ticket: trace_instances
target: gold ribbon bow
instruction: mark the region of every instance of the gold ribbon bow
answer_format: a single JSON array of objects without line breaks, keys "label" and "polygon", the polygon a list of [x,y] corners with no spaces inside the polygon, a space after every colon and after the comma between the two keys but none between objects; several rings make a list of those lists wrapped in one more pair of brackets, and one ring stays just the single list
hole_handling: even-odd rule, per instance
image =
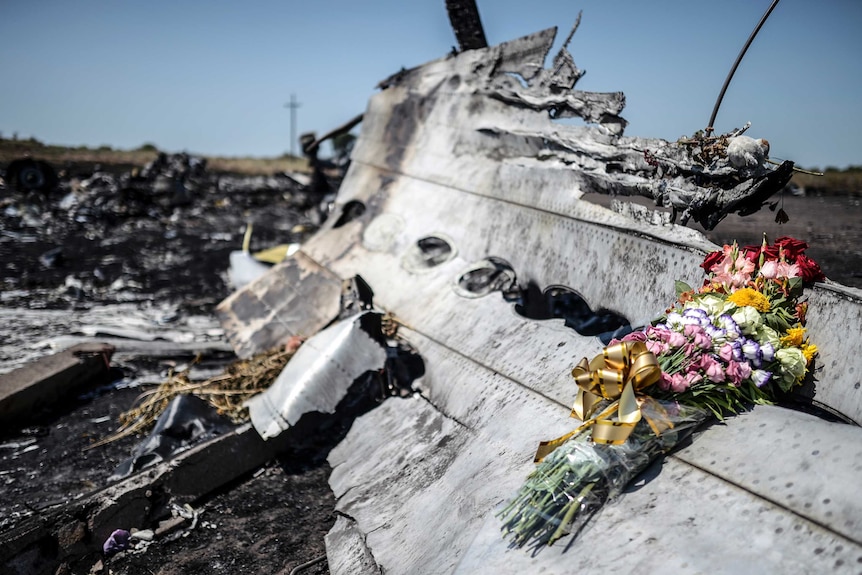
[{"label": "gold ribbon bow", "polygon": [[[639,392],[657,382],[662,374],[657,358],[648,350],[643,342],[622,342],[607,347],[590,361],[585,358],[571,371],[579,389],[571,414],[584,422],[579,428],[557,439],[541,442],[534,461],[540,462],[549,454],[571,437],[591,427],[593,442],[616,445],[624,443],[642,417],[641,405],[647,402],[657,403],[647,396],[637,396]],[[647,417],[648,422],[657,436],[673,424],[664,417],[660,422]],[[600,413],[592,417],[602,399],[614,401]]]}]

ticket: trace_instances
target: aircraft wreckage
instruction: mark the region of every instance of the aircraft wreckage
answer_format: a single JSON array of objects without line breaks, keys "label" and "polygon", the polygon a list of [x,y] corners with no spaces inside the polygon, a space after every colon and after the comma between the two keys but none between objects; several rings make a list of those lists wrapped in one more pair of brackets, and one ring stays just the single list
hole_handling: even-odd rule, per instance
[{"label": "aircraft wreckage", "polygon": [[[862,560],[862,511],[855,480],[862,465],[860,428],[782,407],[762,406],[704,430],[694,442],[649,468],[649,478],[606,507],[574,541],[565,539],[535,554],[508,546],[496,513],[529,474],[537,442],[572,429],[565,417],[575,393],[570,373],[575,361],[601,351],[600,331],[647,324],[674,299],[674,280],[698,283],[704,254],[716,248],[698,232],[672,223],[673,215],[620,201],[609,210],[582,199],[587,192],[648,198],[710,228],[730,212],[751,213],[789,180],[793,164],[767,164],[766,142],[705,134],[678,142],[624,137],[623,93],[586,93],[573,88],[581,74],[564,46],[548,70],[543,65],[556,33],[552,29],[494,47],[468,51],[396,74],[370,100],[349,170],[328,223],[291,258],[219,306],[223,323],[238,354],[247,356],[298,335],[306,337],[331,324],[339,314],[342,282],[359,277],[373,295],[372,308],[397,327],[397,338],[421,356],[424,368],[409,397],[394,397],[357,419],[344,441],[329,456],[339,519],[327,538],[327,556],[332,573],[505,573],[597,571],[701,573],[809,573],[855,566]],[[289,428],[303,409],[332,410],[357,374],[381,366],[380,355],[350,352],[370,344],[354,319],[334,324],[284,388],[274,387],[251,406],[254,425],[267,437]],[[810,289],[808,325],[821,350],[815,388],[799,401],[824,407],[849,422],[862,423],[859,344],[842,334],[862,321],[862,293],[830,282]],[[613,310],[619,320],[575,331],[563,313],[530,313],[531,301],[540,307],[565,293],[578,293],[592,310]],[[586,126],[563,125],[555,119],[581,117]]]},{"label": "aircraft wreckage", "polygon": [[[102,540],[125,519],[150,513],[154,491],[180,501],[204,487],[220,485],[253,467],[281,444],[309,432],[303,416],[350,412],[350,391],[393,364],[408,375],[379,383],[391,396],[355,419],[344,440],[329,454],[339,518],[325,540],[331,573],[567,573],[576,570],[651,573],[802,573],[857,570],[862,557],[862,505],[855,488],[862,462],[862,402],[858,342],[844,334],[862,323],[862,292],[826,281],[808,290],[808,330],[820,348],[816,384],[794,398],[808,410],[762,405],[702,430],[694,441],[651,465],[639,481],[590,520],[587,528],[537,552],[513,547],[502,536],[498,513],[531,471],[537,443],[572,429],[568,414],[575,391],[570,372],[579,358],[596,356],[611,337],[650,323],[675,298],[675,280],[699,284],[703,256],[717,248],[700,233],[676,223],[692,219],[710,229],[729,213],[752,213],[789,180],[793,165],[768,163],[768,145],[736,131],[726,135],[701,134],[676,142],[624,136],[623,94],[582,92],[573,88],[581,74],[564,45],[548,70],[543,66],[557,32],[551,29],[494,47],[470,50],[391,76],[370,100],[349,169],[329,220],[295,253],[218,306],[221,321],[238,356],[248,357],[298,337],[308,338],[272,387],[249,403],[252,422],[211,443],[227,465],[206,474],[194,471],[205,445],[124,480],[76,506],[75,519]],[[30,525],[4,544],[5,557],[24,554],[44,540],[45,527],[59,515]],[[611,210],[586,200],[588,192],[615,196]],[[650,198],[671,213],[623,201],[632,195]],[[580,117],[587,125],[573,127],[555,120]]]}]

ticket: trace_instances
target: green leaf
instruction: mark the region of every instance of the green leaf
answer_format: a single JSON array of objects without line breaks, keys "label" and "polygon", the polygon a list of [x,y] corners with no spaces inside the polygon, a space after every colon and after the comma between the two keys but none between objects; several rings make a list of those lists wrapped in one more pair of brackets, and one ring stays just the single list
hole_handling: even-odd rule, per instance
[{"label": "green leaf", "polygon": [[685,282],[676,279],[675,284],[675,288],[677,299],[684,293],[693,291],[693,288]]}]

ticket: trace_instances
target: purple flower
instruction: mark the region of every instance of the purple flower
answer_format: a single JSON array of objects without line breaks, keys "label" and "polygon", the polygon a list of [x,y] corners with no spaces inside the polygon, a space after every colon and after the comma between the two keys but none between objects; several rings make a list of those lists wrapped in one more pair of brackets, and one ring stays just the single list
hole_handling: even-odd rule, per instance
[{"label": "purple flower", "polygon": [[705,331],[713,340],[718,339],[723,339],[726,335],[726,330],[720,328],[710,323],[710,324],[703,327]]},{"label": "purple flower", "polygon": [[105,555],[110,556],[129,548],[130,534],[128,531],[122,529],[114,530],[103,545],[103,551]]},{"label": "purple flower", "polygon": [[742,362],[745,358],[742,349],[742,345],[741,341],[737,340],[731,343],[733,351],[733,359],[738,362]]},{"label": "purple flower", "polygon": [[767,342],[760,346],[761,351],[763,360],[770,362],[775,359],[775,351],[774,347],[771,343]]},{"label": "purple flower", "polygon": [[762,387],[769,382],[772,376],[771,372],[759,369],[754,369],[751,374],[751,378],[757,387]]},{"label": "purple flower", "polygon": [[746,358],[751,361],[755,368],[760,368],[762,364],[762,354],[760,345],[754,340],[746,339],[742,345],[742,351],[745,357]]},{"label": "purple flower", "polygon": [[702,326],[710,324],[709,317],[705,310],[698,308],[689,308],[683,311],[683,323],[689,324],[694,323]]},{"label": "purple flower", "polygon": [[741,331],[738,325],[729,314],[724,314],[718,318],[718,323],[726,332],[727,338],[732,340],[737,339],[740,335]]}]

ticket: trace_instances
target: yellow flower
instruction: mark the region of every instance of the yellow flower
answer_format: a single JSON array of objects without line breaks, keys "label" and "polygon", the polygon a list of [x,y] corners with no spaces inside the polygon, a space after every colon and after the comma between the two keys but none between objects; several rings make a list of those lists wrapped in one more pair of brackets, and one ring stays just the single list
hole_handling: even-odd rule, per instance
[{"label": "yellow flower", "polygon": [[805,358],[807,363],[810,363],[814,357],[818,352],[818,347],[814,344],[805,344],[800,347]]},{"label": "yellow flower", "polygon": [[771,305],[768,298],[756,290],[749,288],[742,288],[732,293],[727,299],[739,307],[752,306],[759,312],[769,312]]},{"label": "yellow flower", "polygon": [[806,329],[801,327],[788,328],[787,335],[780,338],[780,342],[784,345],[798,347],[802,346],[803,339]]}]

